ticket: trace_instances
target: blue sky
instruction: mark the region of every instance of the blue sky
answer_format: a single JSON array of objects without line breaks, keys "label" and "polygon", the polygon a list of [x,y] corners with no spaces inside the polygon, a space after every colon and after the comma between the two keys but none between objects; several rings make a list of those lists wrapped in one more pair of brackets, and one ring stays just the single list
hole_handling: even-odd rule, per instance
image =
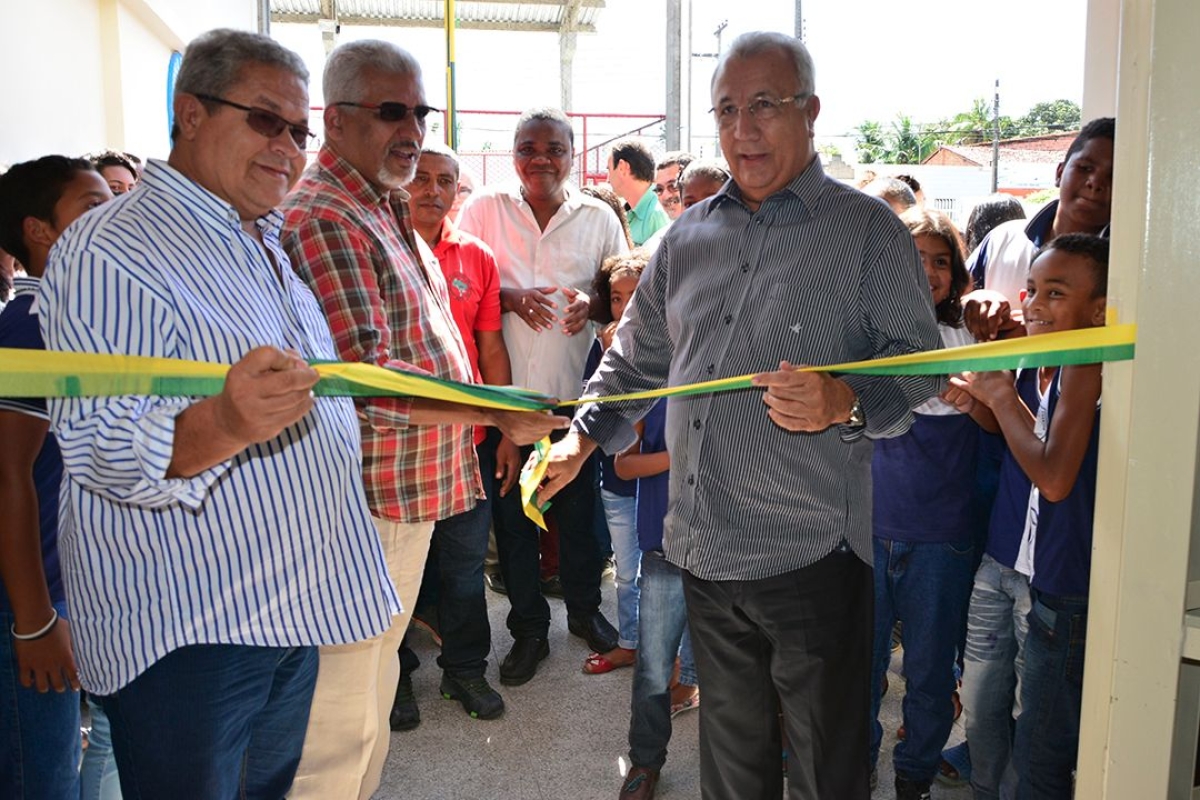
[{"label": "blue sky", "polygon": [[[816,127],[819,139],[847,134],[865,118],[887,123],[903,112],[920,121],[933,121],[968,108],[974,98],[985,97],[990,105],[995,79],[1000,79],[1001,113],[1017,117],[1037,102],[1065,98],[1081,102],[1087,0],[1006,0],[1004,4],[979,0],[929,0],[905,3],[894,0],[803,0],[806,42],[814,57],[822,111]],[[665,0],[610,0],[600,13],[597,33],[579,35],[574,74],[574,110],[582,112],[663,113],[665,106]],[[556,35],[460,31],[457,38],[457,92],[460,109],[519,110],[534,105],[559,105],[558,71],[559,51]],[[795,0],[692,0],[692,51],[709,53],[715,49],[714,29],[725,20],[724,44],[741,32],[762,28],[794,32]],[[411,50],[424,65],[428,99],[435,105],[445,104],[444,40],[439,29],[343,28],[341,41],[372,37],[388,38]],[[314,75],[311,97],[320,103],[321,41],[315,26],[273,25],[272,34],[307,58]],[[714,60],[692,59],[696,139],[712,132],[707,91]],[[475,117],[470,146],[493,140],[502,147],[512,134],[510,119]]]}]

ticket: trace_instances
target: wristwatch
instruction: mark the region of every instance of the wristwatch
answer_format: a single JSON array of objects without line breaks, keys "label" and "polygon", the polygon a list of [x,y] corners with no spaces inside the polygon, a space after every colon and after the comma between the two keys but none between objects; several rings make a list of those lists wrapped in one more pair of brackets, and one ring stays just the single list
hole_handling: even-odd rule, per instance
[{"label": "wristwatch", "polygon": [[849,419],[843,424],[849,428],[860,428],[865,427],[866,421],[864,412],[860,400],[856,397],[850,410]]}]

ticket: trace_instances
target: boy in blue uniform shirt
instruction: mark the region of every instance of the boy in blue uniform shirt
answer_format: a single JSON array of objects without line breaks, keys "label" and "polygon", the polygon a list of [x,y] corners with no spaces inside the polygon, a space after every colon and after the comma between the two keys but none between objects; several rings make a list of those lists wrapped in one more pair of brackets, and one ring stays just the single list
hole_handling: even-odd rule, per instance
[{"label": "boy in blue uniform shirt", "polygon": [[[1007,373],[978,373],[955,381],[963,409],[980,402],[990,410],[1007,446],[992,525],[1019,525],[1022,532],[1016,563],[1029,571],[1031,601],[1013,754],[1018,798],[1070,798],[1078,743],[1098,447],[1101,365],[1093,364],[1023,370],[1014,383]],[[1040,251],[1031,266],[1024,305],[1024,326],[1028,336],[1104,325],[1108,240],[1089,235],[1070,234],[1058,237]],[[1005,491],[1014,485],[1030,487],[1024,504],[1021,491]]]},{"label": "boy in blue uniform shirt", "polygon": [[[63,463],[54,437],[51,433],[44,399],[0,399],[0,440],[6,444],[4,458],[0,460],[0,505],[5,515],[0,544],[0,622],[8,632],[0,637],[0,687],[7,702],[0,714],[0,797],[79,796],[80,718],[78,677],[73,655],[57,549],[59,494]],[[0,246],[18,258],[28,273],[14,280],[15,295],[0,314],[0,348],[44,349],[38,325],[36,294],[50,249],[64,229],[88,210],[113,197],[104,179],[87,160],[49,156],[17,165],[0,178]]]}]

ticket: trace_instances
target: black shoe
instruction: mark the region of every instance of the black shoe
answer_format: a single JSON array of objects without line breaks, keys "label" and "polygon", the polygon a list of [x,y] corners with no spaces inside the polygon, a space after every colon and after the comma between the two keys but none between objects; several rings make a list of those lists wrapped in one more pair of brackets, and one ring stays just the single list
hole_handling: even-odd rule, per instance
[{"label": "black shoe", "polygon": [[403,673],[400,678],[389,720],[391,730],[399,732],[412,730],[418,727],[421,721],[420,714],[413,691],[411,673]]},{"label": "black shoe", "polygon": [[542,594],[547,597],[551,597],[563,600],[564,596],[561,580],[558,575],[554,575],[544,580],[540,581],[540,586]]},{"label": "black shoe", "polygon": [[510,651],[501,664],[499,671],[501,684],[509,686],[517,686],[528,682],[536,673],[539,663],[549,655],[548,641],[544,638],[523,637],[516,639]]},{"label": "black shoe", "polygon": [[485,572],[485,583],[489,589],[499,594],[506,595],[508,594],[502,573],[498,570],[494,572]]},{"label": "black shoe", "polygon": [[468,678],[458,677],[443,673],[440,690],[445,699],[459,701],[471,718],[488,720],[500,717],[505,709],[503,698],[489,684],[484,676]]},{"label": "black shoe", "polygon": [[589,647],[594,651],[600,653],[606,653],[616,648],[619,643],[619,636],[618,632],[599,610],[592,614],[585,617],[573,617],[568,614],[568,629],[571,634],[585,639]]},{"label": "black shoe", "polygon": [[895,784],[896,800],[931,800],[931,781],[916,781],[907,779],[896,775]]}]

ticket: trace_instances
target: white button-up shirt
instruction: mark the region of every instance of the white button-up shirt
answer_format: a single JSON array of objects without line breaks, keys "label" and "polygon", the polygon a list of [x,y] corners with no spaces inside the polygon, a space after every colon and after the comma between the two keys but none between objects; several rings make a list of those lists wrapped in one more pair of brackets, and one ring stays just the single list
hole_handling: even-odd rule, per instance
[{"label": "white button-up shirt", "polygon": [[[628,251],[620,223],[611,207],[568,186],[566,200],[542,231],[529,204],[522,198],[519,186],[498,188],[488,188],[475,193],[462,210],[458,227],[482,239],[495,253],[502,289],[548,286],[571,287],[591,294],[591,282],[605,257]],[[557,323],[549,330],[534,331],[517,314],[503,314],[503,332],[510,358],[514,384],[565,399],[578,397],[591,338],[588,328],[568,337]],[[560,317],[569,302],[560,291],[551,297]]]}]

